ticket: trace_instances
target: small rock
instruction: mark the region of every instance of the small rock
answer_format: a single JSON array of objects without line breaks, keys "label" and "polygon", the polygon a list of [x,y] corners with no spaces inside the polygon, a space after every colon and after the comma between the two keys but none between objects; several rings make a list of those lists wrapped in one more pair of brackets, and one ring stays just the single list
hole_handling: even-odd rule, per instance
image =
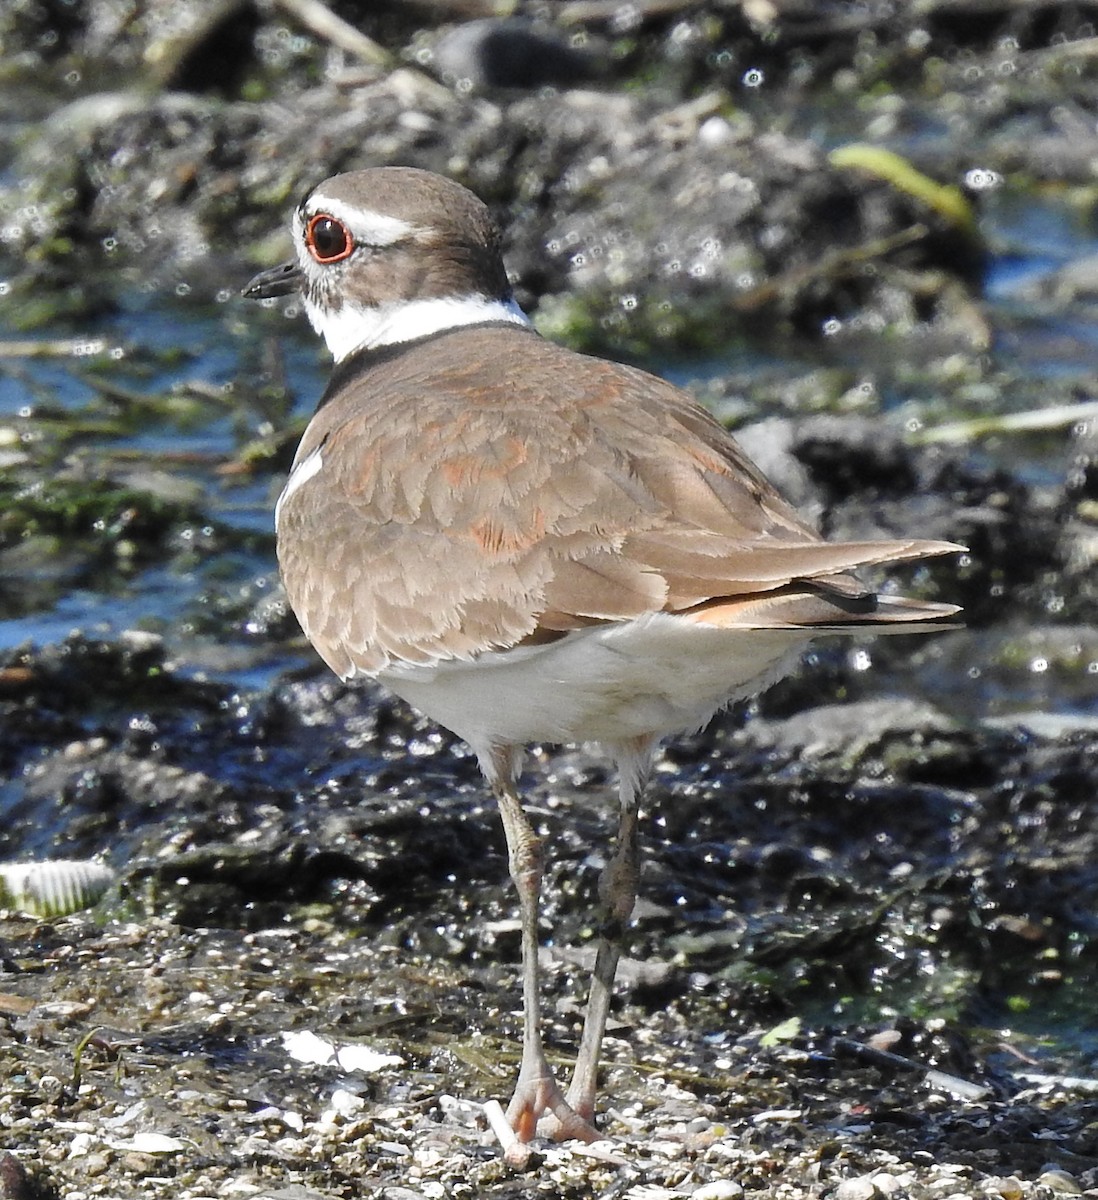
[{"label": "small rock", "polygon": [[873,1178],[869,1176],[861,1176],[844,1180],[837,1186],[834,1194],[835,1200],[873,1200],[878,1193]]},{"label": "small rock", "polygon": [[488,18],[463,23],[445,35],[435,48],[434,59],[444,79],[476,88],[494,87],[531,89],[549,84],[573,85],[591,78],[598,73],[595,61],[590,55],[577,48],[550,27],[543,27],[522,17],[504,19]]},{"label": "small rock", "polygon": [[1078,1182],[1067,1172],[1057,1167],[1051,1165],[1043,1169],[1036,1182],[1056,1192],[1066,1194],[1081,1194],[1082,1190]]},{"label": "small rock", "polygon": [[988,1190],[1007,1200],[1020,1200],[1024,1193],[1021,1181],[1015,1176],[1008,1177],[995,1177],[988,1180],[987,1184]]},{"label": "small rock", "polygon": [[85,1156],[81,1166],[82,1173],[89,1178],[93,1178],[106,1174],[110,1166],[110,1162],[107,1156],[101,1153],[90,1153]]},{"label": "small rock", "polygon": [[699,1188],[692,1193],[692,1200],[740,1200],[744,1193],[744,1189],[739,1183],[729,1180],[715,1180]]}]

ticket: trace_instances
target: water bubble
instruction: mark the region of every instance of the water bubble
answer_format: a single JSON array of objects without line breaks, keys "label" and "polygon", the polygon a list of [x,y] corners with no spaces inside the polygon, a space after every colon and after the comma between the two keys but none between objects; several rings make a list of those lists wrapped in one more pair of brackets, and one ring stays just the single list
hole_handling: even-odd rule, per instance
[{"label": "water bubble", "polygon": [[863,672],[871,668],[872,664],[872,659],[870,654],[865,648],[859,648],[850,653],[850,664],[852,669],[856,671]]},{"label": "water bubble", "polygon": [[833,317],[824,321],[821,326],[822,332],[825,337],[831,337],[836,335],[842,330],[843,324],[838,318]]},{"label": "water bubble", "polygon": [[184,297],[190,294],[191,290],[190,285],[184,282],[179,282],[174,289],[176,295],[180,297]]},{"label": "water bubble", "polygon": [[1038,656],[1031,660],[1029,667],[1030,671],[1038,674],[1047,672],[1049,665],[1048,659],[1042,656]]},{"label": "water bubble", "polygon": [[765,76],[762,70],[757,68],[751,68],[745,72],[742,78],[743,85],[750,88],[758,88],[763,84]]},{"label": "water bubble", "polygon": [[995,170],[976,167],[966,172],[964,179],[966,186],[973,191],[989,190],[1000,186],[1003,181],[1001,174]]},{"label": "water bubble", "polygon": [[636,309],[638,304],[637,297],[632,294],[628,294],[621,297],[620,301],[621,307],[627,311],[632,311]]}]

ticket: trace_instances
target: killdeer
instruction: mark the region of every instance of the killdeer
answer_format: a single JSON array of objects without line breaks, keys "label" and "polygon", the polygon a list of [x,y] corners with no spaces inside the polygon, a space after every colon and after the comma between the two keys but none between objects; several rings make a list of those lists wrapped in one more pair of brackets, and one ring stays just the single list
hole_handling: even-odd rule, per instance
[{"label": "killdeer", "polygon": [[[638,803],[661,738],[703,726],[718,710],[777,679],[810,637],[823,632],[941,624],[958,608],[872,592],[848,572],[865,565],[950,553],[963,547],[929,539],[827,542],[800,519],[721,426],[684,392],[644,371],[572,352],[539,337],[512,298],[493,221],[483,203],[459,184],[423,170],[383,167],[330,177],[305,198],[291,219],[296,261],[257,275],[243,293],[259,300],[300,290],[310,320],[337,364],[301,443],[276,509],[278,557],[288,598],[312,646],[341,678],[372,677],[469,743],[499,804],[520,909],[524,1014],[521,1066],[507,1115],[519,1149],[539,1128],[560,1138],[595,1139],[596,1074],[622,937],[634,906],[638,873]],[[619,767],[620,810],[616,841],[600,878],[603,923],[575,1069],[566,1093],[556,1081],[543,1050],[539,1023],[538,919],[543,853],[516,790],[526,742],[600,742]]]}]

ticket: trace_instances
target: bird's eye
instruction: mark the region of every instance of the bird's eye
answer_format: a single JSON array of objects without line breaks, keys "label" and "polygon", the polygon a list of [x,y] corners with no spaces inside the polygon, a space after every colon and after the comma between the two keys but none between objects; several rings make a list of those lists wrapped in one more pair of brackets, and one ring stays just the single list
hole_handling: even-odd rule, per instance
[{"label": "bird's eye", "polygon": [[325,264],[337,262],[349,256],[354,248],[354,239],[345,224],[328,214],[321,213],[312,217],[307,224],[305,234],[305,244],[313,258],[319,263]]}]

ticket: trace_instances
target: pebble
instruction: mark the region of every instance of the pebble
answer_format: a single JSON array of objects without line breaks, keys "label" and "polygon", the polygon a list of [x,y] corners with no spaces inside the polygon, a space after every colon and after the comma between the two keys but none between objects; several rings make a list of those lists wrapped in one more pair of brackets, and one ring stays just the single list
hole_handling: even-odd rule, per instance
[{"label": "pebble", "polygon": [[873,1177],[866,1175],[842,1180],[834,1191],[835,1200],[873,1200],[877,1193],[877,1189]]},{"label": "pebble", "polygon": [[110,1166],[110,1160],[104,1153],[89,1153],[83,1158],[82,1167],[84,1175],[89,1178],[93,1178],[105,1174]]},{"label": "pebble", "polygon": [[744,1193],[744,1189],[739,1183],[729,1180],[715,1180],[700,1187],[691,1194],[693,1200],[740,1200]]},{"label": "pebble", "polygon": [[1082,1190],[1078,1182],[1069,1173],[1055,1166],[1050,1166],[1043,1169],[1037,1179],[1037,1183],[1046,1187],[1053,1191],[1064,1194],[1081,1194]]},{"label": "pebble", "polygon": [[987,1180],[987,1188],[1005,1200],[1020,1200],[1024,1193],[1021,1181],[1015,1176],[995,1177]]}]

